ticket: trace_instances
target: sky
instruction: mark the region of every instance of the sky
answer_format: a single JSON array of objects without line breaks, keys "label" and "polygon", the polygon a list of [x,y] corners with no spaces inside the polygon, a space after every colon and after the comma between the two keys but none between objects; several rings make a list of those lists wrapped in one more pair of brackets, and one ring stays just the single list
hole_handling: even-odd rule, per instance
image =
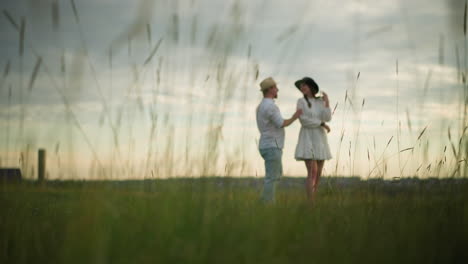
[{"label": "sky", "polygon": [[[37,148],[47,149],[47,177],[57,179],[118,179],[186,176],[264,176],[263,161],[257,150],[259,135],[255,120],[255,109],[262,97],[258,87],[261,80],[271,76],[278,82],[279,96],[276,102],[285,120],[293,114],[301,94],[292,83],[306,75],[314,78],[322,90],[328,93],[334,111],[328,141],[334,158],[325,164],[324,176],[359,176],[363,178],[424,177],[462,175],[466,169],[466,141],[463,136],[466,125],[466,88],[461,79],[467,71],[467,46],[463,30],[465,1],[453,0],[372,1],[368,0],[338,1],[319,0],[227,1],[203,0],[172,1],[142,0],[137,1],[111,0],[6,0],[1,3],[0,38],[0,167],[21,167],[26,178],[35,178]],[[305,177],[306,171],[303,162],[293,160],[300,124],[296,122],[287,128],[283,159],[284,175]]]}]

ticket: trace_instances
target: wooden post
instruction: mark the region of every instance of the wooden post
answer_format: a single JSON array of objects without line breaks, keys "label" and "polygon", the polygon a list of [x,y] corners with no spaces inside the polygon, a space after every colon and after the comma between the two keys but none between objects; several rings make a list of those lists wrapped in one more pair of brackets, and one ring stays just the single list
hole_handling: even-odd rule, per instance
[{"label": "wooden post", "polygon": [[40,182],[44,181],[45,177],[46,163],[46,151],[43,149],[39,149],[38,154],[38,179]]}]

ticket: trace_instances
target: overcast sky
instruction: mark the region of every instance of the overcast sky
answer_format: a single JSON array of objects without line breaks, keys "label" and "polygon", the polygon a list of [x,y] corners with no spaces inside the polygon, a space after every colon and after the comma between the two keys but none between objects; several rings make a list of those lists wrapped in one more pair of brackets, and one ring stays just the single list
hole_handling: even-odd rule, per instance
[{"label": "overcast sky", "polygon": [[[120,168],[115,178],[203,174],[255,176],[263,176],[263,161],[257,151],[258,134],[254,112],[261,98],[258,82],[272,75],[279,83],[279,97],[276,101],[285,119],[294,113],[300,93],[292,84],[299,78],[310,75],[329,95],[332,107],[337,107],[330,125],[333,131],[327,135],[334,158],[325,165],[325,175],[354,175],[375,177],[387,169],[387,177],[416,175],[424,177],[452,173],[457,163],[447,134],[458,152],[458,140],[464,127],[463,118],[464,95],[460,72],[466,72],[466,45],[463,38],[464,1],[413,0],[409,1],[307,1],[226,1],[204,0],[171,1],[75,0],[76,16],[70,0],[2,1],[0,62],[3,68],[0,83],[0,145],[2,166],[18,166],[21,151],[24,159],[35,160],[34,151],[41,146],[49,151],[50,177],[93,178],[95,168]],[[300,126],[296,123],[286,129],[286,143],[283,159],[285,175],[300,176],[306,173],[304,164],[294,160],[293,154]],[[24,18],[24,54],[20,56],[20,32],[22,18]],[[39,55],[42,60],[36,79],[32,77]],[[441,171],[435,169],[442,160]]]}]

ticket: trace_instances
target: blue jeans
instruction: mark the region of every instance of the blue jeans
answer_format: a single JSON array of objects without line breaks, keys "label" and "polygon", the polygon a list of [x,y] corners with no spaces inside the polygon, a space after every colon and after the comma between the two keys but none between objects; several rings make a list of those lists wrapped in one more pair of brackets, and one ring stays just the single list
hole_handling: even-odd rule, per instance
[{"label": "blue jeans", "polygon": [[278,182],[282,176],[283,172],[282,167],[282,149],[276,148],[268,148],[266,149],[260,149],[260,153],[265,162],[265,175],[264,186],[262,195],[261,199],[265,202],[273,202],[275,197],[275,192],[277,180]]}]

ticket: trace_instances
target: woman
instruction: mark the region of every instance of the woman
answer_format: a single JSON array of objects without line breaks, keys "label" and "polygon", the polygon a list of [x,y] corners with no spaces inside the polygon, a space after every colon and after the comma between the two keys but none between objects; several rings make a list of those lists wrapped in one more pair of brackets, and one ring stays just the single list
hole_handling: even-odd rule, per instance
[{"label": "woman", "polygon": [[295,159],[304,161],[307,169],[306,192],[309,200],[313,201],[317,189],[324,164],[324,161],[332,158],[329,147],[327,137],[325,130],[330,131],[329,127],[324,123],[331,120],[331,113],[328,96],[322,91],[323,97],[316,97],[319,91],[319,87],[313,79],[309,77],[305,77],[295,82],[295,86],[303,93],[303,98],[300,98],[297,103],[297,108],[302,109],[303,113],[299,118],[301,123],[301,127],[295,153]]}]

